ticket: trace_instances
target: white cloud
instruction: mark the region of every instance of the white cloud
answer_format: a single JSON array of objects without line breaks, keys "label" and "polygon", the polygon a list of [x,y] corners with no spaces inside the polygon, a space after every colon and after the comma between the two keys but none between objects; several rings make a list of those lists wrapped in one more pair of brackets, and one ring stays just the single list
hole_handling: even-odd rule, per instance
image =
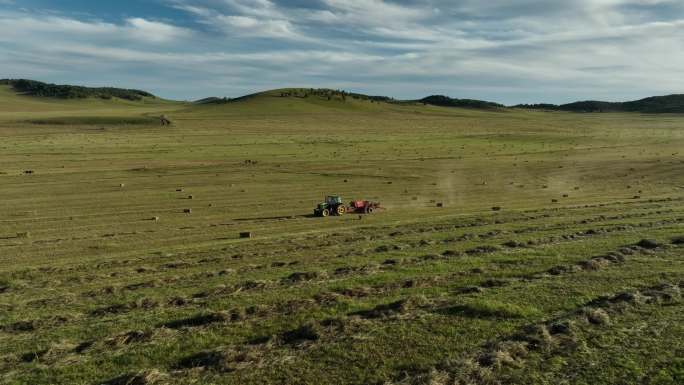
[{"label": "white cloud", "polygon": [[632,96],[684,91],[680,68],[684,67],[684,4],[679,1],[657,0],[581,0],[562,2],[542,0],[458,0],[414,0],[407,2],[372,0],[319,0],[313,8],[295,7],[281,0],[169,0],[176,9],[186,12],[185,28],[149,15],[108,22],[59,16],[0,11],[0,66],[10,74],[58,73],[79,76],[105,73],[107,79],[137,79],[148,73],[153,85],[164,83],[158,79],[173,78],[180,90],[199,97],[213,94],[233,96],[256,88],[288,86],[354,87],[358,90],[401,97],[418,97],[434,91],[462,97],[476,97],[510,103],[566,100],[599,97],[619,99]]},{"label": "white cloud", "polygon": [[141,18],[130,18],[126,20],[126,24],[123,28],[123,30],[135,38],[151,42],[163,42],[172,41],[178,38],[186,37],[190,35],[190,31],[186,29],[177,27],[172,25],[160,22],[152,21]]},{"label": "white cloud", "polygon": [[402,6],[390,3],[380,0],[322,0],[322,2],[328,6],[329,10],[325,11],[319,15],[319,20],[329,22],[380,27],[388,25],[395,25],[427,19],[433,15],[433,9],[427,6],[413,7]]},{"label": "white cloud", "polygon": [[207,22],[229,34],[244,36],[259,37],[282,38],[301,38],[290,22],[286,20],[262,19],[254,17],[246,16],[217,15],[208,20]]},{"label": "white cloud", "polygon": [[288,18],[277,10],[274,4],[267,0],[253,0],[249,1],[239,0],[223,0],[224,4],[228,6],[234,12],[226,14],[214,9],[199,6],[189,5],[183,2],[173,4],[174,8],[188,12],[198,17],[201,23],[230,37],[246,37],[280,39],[297,40],[309,40],[301,34]]},{"label": "white cloud", "polygon": [[155,43],[172,42],[176,39],[190,36],[192,32],[187,29],[160,22],[147,20],[142,18],[128,18],[121,24],[116,24],[99,21],[82,21],[65,17],[49,16],[40,17],[34,16],[11,14],[4,15],[0,14],[0,39],[11,36],[25,39],[31,36],[41,35],[47,38],[61,36],[65,37],[97,39],[106,38],[112,40],[117,38],[124,39],[133,39],[134,41]]}]

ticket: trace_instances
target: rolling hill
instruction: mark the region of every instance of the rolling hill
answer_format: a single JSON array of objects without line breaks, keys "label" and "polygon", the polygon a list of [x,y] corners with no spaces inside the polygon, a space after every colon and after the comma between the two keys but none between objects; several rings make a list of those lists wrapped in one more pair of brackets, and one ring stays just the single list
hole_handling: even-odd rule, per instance
[{"label": "rolling hill", "polygon": [[23,94],[33,96],[58,98],[63,99],[83,99],[91,97],[106,99],[117,98],[136,101],[141,100],[145,97],[150,98],[155,98],[155,96],[149,92],[132,89],[125,89],[109,87],[104,87],[96,88],[80,86],[51,84],[38,81],[23,79],[1,79],[0,85],[9,85],[16,91]]},{"label": "rolling hill", "polygon": [[514,106],[518,108],[553,110],[575,112],[630,112],[653,113],[684,113],[684,94],[674,94],[672,95],[650,97],[634,101],[624,102],[584,101],[575,102],[561,105],[547,104],[527,104]]},{"label": "rolling hill", "polygon": [[[58,95],[48,87],[36,92],[22,92],[12,85],[13,81],[0,81],[0,118],[11,119],[18,122],[23,121],[42,124],[48,123],[63,124],[103,124],[110,122],[123,124],[138,123],[148,121],[148,117],[158,116],[172,110],[176,110],[188,103],[165,100],[161,98],[144,96],[138,99],[119,89],[104,89],[105,94],[98,93],[95,89],[86,89],[87,94],[71,93],[64,91],[69,95],[82,95],[78,97],[63,97],[46,95]],[[63,91],[72,86],[60,86]],[[72,89],[79,90],[78,86]],[[124,97],[113,96],[119,95]]]},{"label": "rolling hill", "polygon": [[505,108],[505,106],[500,104],[486,101],[470,99],[456,99],[441,95],[433,95],[419,100],[419,102],[436,106],[465,108],[482,109],[488,109]]},{"label": "rolling hill", "polygon": [[[314,105],[338,108],[368,107],[368,103],[382,103],[398,105],[426,105],[442,107],[489,110],[511,108],[591,113],[596,112],[680,113],[684,113],[684,94],[677,94],[662,96],[655,96],[629,102],[613,102],[588,100],[559,105],[546,103],[532,104],[521,104],[510,107],[497,103],[483,100],[454,98],[442,95],[433,95],[417,100],[400,100],[386,96],[376,96],[331,89],[297,88],[284,88],[250,94],[234,98],[208,97],[195,101],[192,105],[207,106],[214,106],[245,102],[263,101],[270,100],[265,104],[272,104],[275,97],[281,100],[275,104],[292,107]],[[1,79],[0,86],[8,86],[19,95],[67,100],[72,99],[96,99],[109,100],[114,99],[127,101],[162,100],[148,91],[110,87],[89,87],[69,85],[59,85],[24,79]],[[345,106],[338,105],[334,106],[326,102],[344,102]],[[307,103],[292,103],[293,99]]]}]

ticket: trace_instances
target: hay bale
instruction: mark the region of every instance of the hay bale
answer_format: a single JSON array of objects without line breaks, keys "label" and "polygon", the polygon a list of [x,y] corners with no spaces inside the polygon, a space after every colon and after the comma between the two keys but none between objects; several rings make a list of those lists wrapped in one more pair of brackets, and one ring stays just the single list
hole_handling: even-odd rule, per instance
[{"label": "hay bale", "polygon": [[438,202],[437,204],[436,202],[436,207],[440,208],[444,207],[444,204],[442,202]]},{"label": "hay bale", "polygon": [[194,196],[193,195],[190,195],[186,198],[190,200],[194,199]]},{"label": "hay bale", "polygon": [[119,187],[122,188],[126,187],[125,186],[125,184],[124,183],[120,183]]},{"label": "hay bale", "polygon": [[580,263],[581,269],[593,271],[599,270],[610,264],[610,261],[607,260],[603,258],[592,258],[592,259]]},{"label": "hay bale", "polygon": [[587,320],[591,323],[597,325],[607,325],[610,321],[610,317],[606,311],[602,309],[594,309],[587,312]]},{"label": "hay bale", "polygon": [[16,234],[16,238],[24,239],[29,238],[30,238],[30,233],[28,232],[19,232]]},{"label": "hay bale", "polygon": [[252,238],[252,233],[250,232],[240,232],[239,235],[240,238],[244,239],[248,238]]},{"label": "hay bale", "polygon": [[30,320],[28,321],[18,321],[4,326],[4,331],[11,332],[30,332],[35,330],[38,326],[36,321]]},{"label": "hay bale", "polygon": [[477,286],[467,286],[456,290],[460,294],[478,294],[484,292],[485,290],[484,288]]},{"label": "hay bale", "polygon": [[187,214],[191,214],[192,213],[192,209],[188,208],[189,209],[184,209],[183,212]]},{"label": "hay bale", "polygon": [[176,365],[176,368],[180,369],[203,368],[219,368],[223,367],[226,360],[226,356],[224,352],[216,351],[203,351],[181,359]]},{"label": "hay bale", "polygon": [[527,343],[520,341],[503,341],[492,351],[484,354],[478,358],[478,363],[483,366],[501,368],[507,366],[516,367],[520,366],[519,361],[528,355]]},{"label": "hay bale", "polygon": [[299,344],[306,342],[311,342],[316,341],[321,338],[322,331],[320,325],[311,323],[311,324],[304,325],[298,328],[282,333],[281,339],[284,344],[294,345]]},{"label": "hay bale", "polygon": [[554,335],[559,334],[563,334],[568,335],[572,333],[573,323],[570,321],[558,321],[551,324],[548,329],[549,333]]},{"label": "hay bale", "polygon": [[162,326],[173,329],[179,329],[193,327],[201,327],[217,323],[223,323],[231,321],[231,317],[229,313],[225,312],[212,312],[208,313],[201,313],[191,317],[178,319],[167,322]]},{"label": "hay bale", "polygon": [[502,208],[499,206],[493,206],[492,209],[492,211],[501,211]]},{"label": "hay bale", "polygon": [[465,253],[469,255],[486,254],[495,252],[499,250],[499,248],[495,246],[491,245],[483,245],[465,251]]},{"label": "hay bale", "polygon": [[136,343],[149,341],[152,337],[152,333],[148,331],[137,330],[133,330],[107,339],[105,341],[106,344],[112,346],[121,346]]},{"label": "hay bale", "polygon": [[524,243],[513,240],[510,240],[506,242],[501,245],[511,248],[519,248],[526,247],[526,244]]},{"label": "hay bale", "polygon": [[661,246],[661,244],[654,240],[648,239],[642,239],[635,245],[645,249],[655,249]]},{"label": "hay bale", "polygon": [[284,281],[293,283],[297,282],[310,281],[315,279],[326,278],[327,274],[324,272],[295,272],[284,278]]},{"label": "hay bale", "polygon": [[447,250],[442,253],[442,256],[449,257],[462,256],[463,254],[462,252],[453,250]]}]

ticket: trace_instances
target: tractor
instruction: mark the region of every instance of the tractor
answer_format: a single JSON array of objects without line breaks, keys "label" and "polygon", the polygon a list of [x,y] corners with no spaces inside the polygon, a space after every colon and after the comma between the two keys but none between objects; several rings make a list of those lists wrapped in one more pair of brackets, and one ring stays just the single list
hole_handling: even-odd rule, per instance
[{"label": "tractor", "polygon": [[325,202],[319,204],[314,210],[314,216],[325,217],[332,215],[340,216],[347,213],[370,214],[381,207],[380,203],[362,200],[359,200],[350,202],[349,206],[345,206],[340,196],[327,196]]},{"label": "tractor", "polygon": [[346,213],[347,209],[343,202],[341,197],[337,196],[327,196],[324,202],[320,203],[314,210],[314,215],[321,217],[327,217],[331,215],[343,215]]}]

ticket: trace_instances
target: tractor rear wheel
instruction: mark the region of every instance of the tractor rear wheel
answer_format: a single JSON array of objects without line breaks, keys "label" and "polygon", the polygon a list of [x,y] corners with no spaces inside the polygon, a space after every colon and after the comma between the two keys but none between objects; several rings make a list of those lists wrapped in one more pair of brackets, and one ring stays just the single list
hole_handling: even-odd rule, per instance
[{"label": "tractor rear wheel", "polygon": [[331,214],[330,213],[329,209],[326,208],[321,211],[321,216],[323,217],[327,217]]},{"label": "tractor rear wheel", "polygon": [[346,212],[346,207],[342,205],[341,205],[337,207],[336,212],[338,216],[341,216],[345,214]]}]

